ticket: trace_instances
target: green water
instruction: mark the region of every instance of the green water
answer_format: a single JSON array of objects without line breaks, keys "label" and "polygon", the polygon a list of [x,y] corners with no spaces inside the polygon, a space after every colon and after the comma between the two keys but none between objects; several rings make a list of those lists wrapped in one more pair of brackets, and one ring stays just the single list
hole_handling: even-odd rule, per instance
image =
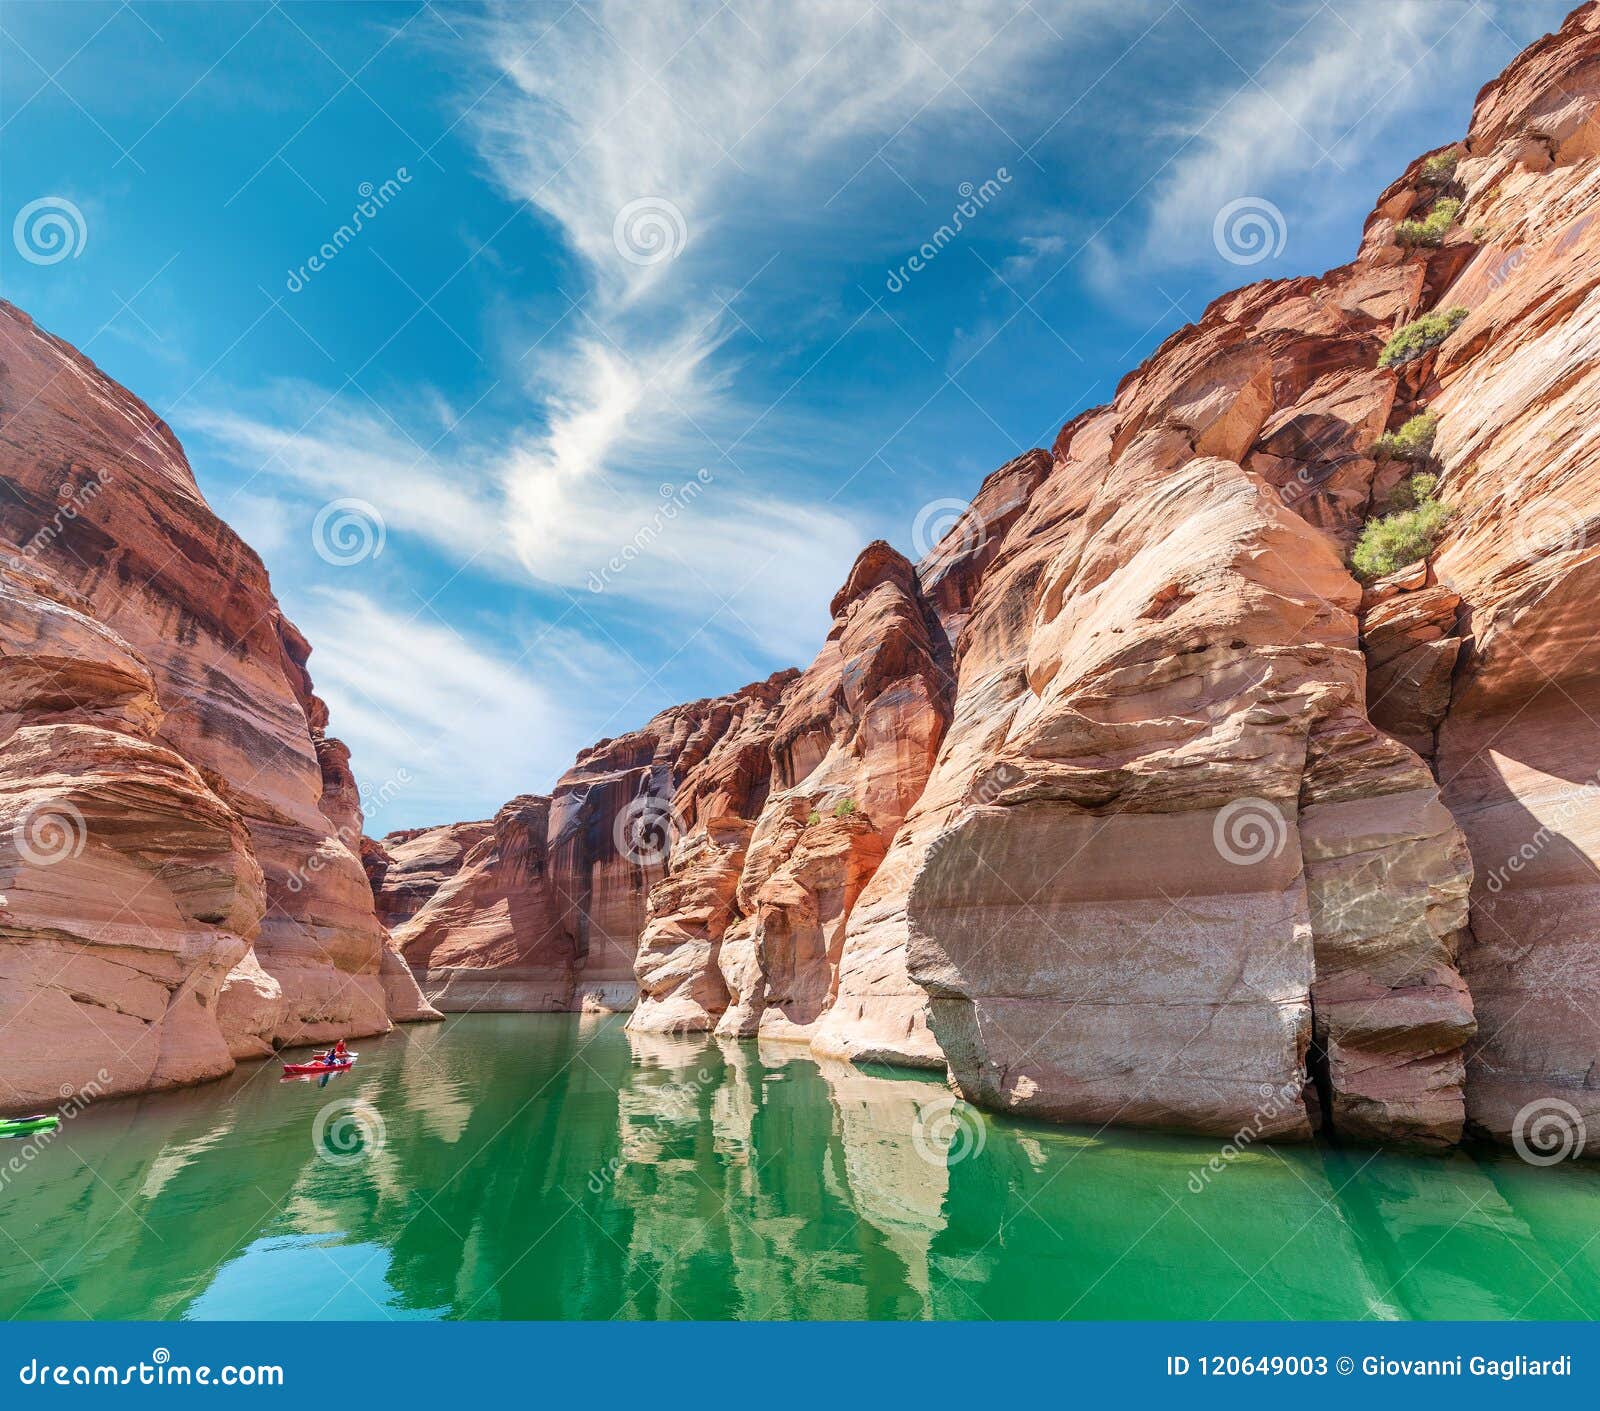
[{"label": "green water", "polygon": [[[980,1117],[953,1132],[938,1123],[943,1087],[916,1075],[820,1062],[792,1046],[628,1036],[617,1021],[557,1016],[470,1016],[362,1042],[359,1069],[326,1085],[278,1082],[276,1065],[254,1065],[204,1088],[103,1104],[74,1118],[0,1187],[0,1315],[30,1318],[1312,1318],[1593,1318],[1600,1308],[1600,1171],[1532,1168],[1511,1157],[1422,1160],[1357,1151],[1253,1150],[1194,1192],[1189,1178],[1216,1153],[1213,1141],[1079,1131]],[[27,1147],[0,1141],[0,1169]]]}]

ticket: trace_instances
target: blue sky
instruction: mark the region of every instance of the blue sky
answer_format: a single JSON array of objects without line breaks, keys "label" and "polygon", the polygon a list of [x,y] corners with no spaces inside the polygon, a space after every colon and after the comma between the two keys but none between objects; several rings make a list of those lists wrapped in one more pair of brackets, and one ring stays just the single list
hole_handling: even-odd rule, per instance
[{"label": "blue sky", "polygon": [[1463,135],[1474,95],[1524,44],[1558,24],[1568,4],[1439,0],[1217,5],[1194,0],[628,4],[13,3],[0,15],[0,291],[144,398],[176,428],[211,504],[263,555],[285,609],[314,642],[311,668],[374,809],[370,831],[486,815],[515,792],[546,790],[584,744],[635,727],[664,705],[728,690],[813,655],[827,626],[827,604],[861,544],[881,536],[915,557],[990,469],[1052,435],[1216,294],[1252,279],[1320,271],[1353,255],[1370,201],[1415,153]]}]

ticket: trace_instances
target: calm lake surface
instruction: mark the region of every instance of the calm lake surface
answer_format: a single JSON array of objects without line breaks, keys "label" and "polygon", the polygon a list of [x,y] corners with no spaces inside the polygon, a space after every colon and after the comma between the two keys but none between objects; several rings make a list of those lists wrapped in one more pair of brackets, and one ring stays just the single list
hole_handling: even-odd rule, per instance
[{"label": "calm lake surface", "polygon": [[[619,1019],[470,1015],[361,1042],[358,1069],[325,1085],[279,1082],[277,1064],[256,1064],[205,1088],[101,1104],[70,1120],[0,1192],[0,1315],[27,1318],[657,1319],[914,1318],[1593,1318],[1600,1310],[1600,1171],[1529,1167],[1512,1156],[1415,1159],[1357,1150],[1253,1149],[1194,1194],[1189,1181],[1218,1150],[1215,1141],[1064,1129],[970,1114],[952,1130],[944,1087],[930,1078],[819,1061],[795,1046],[627,1035]],[[0,1167],[27,1147],[0,1141]]]}]

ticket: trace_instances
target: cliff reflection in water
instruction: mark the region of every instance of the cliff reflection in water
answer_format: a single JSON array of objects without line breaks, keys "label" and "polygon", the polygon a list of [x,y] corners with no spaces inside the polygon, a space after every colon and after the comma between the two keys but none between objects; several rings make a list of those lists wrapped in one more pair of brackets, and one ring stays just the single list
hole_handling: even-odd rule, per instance
[{"label": "cliff reflection in water", "polygon": [[[1410,1159],[1360,1150],[1248,1150],[1195,1192],[1191,1186],[1216,1147],[1196,1139],[1050,1128],[969,1114],[947,1156],[949,1094],[933,1078],[821,1061],[799,1046],[627,1034],[616,1019],[475,1015],[366,1042],[357,1072],[326,1087],[278,1084],[269,1066],[203,1088],[106,1104],[74,1119],[0,1193],[0,1315],[28,1317],[887,1318],[1591,1317],[1600,1309],[1600,1174],[1572,1167],[1537,1170],[1510,1158]],[[318,1156],[313,1139],[318,1115],[336,1104]]]}]

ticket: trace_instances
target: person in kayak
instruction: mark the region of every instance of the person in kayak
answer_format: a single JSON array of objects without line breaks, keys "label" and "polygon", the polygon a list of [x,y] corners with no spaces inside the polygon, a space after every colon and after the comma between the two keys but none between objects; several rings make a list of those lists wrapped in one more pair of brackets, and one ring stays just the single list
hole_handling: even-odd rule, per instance
[{"label": "person in kayak", "polygon": [[350,1062],[349,1052],[345,1041],[341,1038],[331,1049],[324,1053],[317,1054],[314,1061],[327,1064],[345,1064]]}]

